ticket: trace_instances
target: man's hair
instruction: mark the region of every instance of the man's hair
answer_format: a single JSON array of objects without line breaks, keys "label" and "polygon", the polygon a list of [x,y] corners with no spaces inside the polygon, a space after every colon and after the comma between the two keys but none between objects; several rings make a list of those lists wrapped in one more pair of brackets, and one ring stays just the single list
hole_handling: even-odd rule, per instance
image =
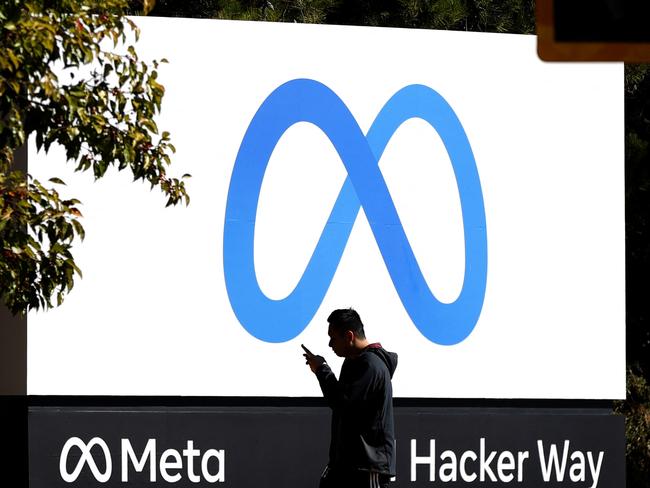
[{"label": "man's hair", "polygon": [[364,326],[358,313],[352,308],[346,309],[337,309],[332,312],[327,319],[330,326],[340,333],[344,333],[348,330],[354,332],[355,336],[361,339],[365,339]]}]

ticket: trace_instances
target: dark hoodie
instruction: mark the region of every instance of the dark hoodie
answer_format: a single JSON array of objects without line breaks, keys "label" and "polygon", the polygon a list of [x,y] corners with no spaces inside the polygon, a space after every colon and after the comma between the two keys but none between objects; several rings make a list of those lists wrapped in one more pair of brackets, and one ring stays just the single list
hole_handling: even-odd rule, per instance
[{"label": "dark hoodie", "polygon": [[329,468],[334,469],[361,469],[395,476],[395,446],[391,380],[397,364],[397,354],[387,351],[377,343],[366,347],[358,357],[344,359],[339,381],[326,363],[320,367],[316,374],[325,398],[332,411],[331,441],[329,455]]}]

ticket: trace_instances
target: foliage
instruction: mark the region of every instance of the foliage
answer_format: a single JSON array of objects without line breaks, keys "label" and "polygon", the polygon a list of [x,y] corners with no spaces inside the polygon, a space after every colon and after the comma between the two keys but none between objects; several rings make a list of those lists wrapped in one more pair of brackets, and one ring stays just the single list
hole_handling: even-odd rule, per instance
[{"label": "foliage", "polygon": [[632,368],[628,368],[627,375],[627,393],[625,402],[616,402],[615,412],[625,415],[626,419],[626,459],[627,485],[637,488],[650,488],[650,480],[648,474],[650,470],[650,387],[644,377]]},{"label": "foliage", "polygon": [[173,0],[157,0],[152,15],[232,19],[355,25],[467,30],[493,32],[534,33],[534,0],[354,0],[197,0],[180,3]]},{"label": "foliage", "polygon": [[650,388],[647,381],[650,373],[650,323],[648,315],[647,291],[643,285],[650,271],[650,251],[647,245],[649,226],[650,193],[650,64],[628,65],[625,68],[625,149],[626,172],[625,179],[626,197],[626,278],[628,285],[626,291],[626,352],[628,365],[626,401],[617,404],[616,411],[626,416],[626,459],[627,485],[636,488],[650,488],[650,397]]},{"label": "foliage", "polygon": [[650,250],[647,243],[650,224],[650,64],[626,65],[625,70],[626,181],[626,279],[629,285],[626,290],[627,320],[627,329],[626,338],[628,362],[640,366],[646,374],[650,373],[650,318],[648,314],[647,291],[643,285],[650,272]]},{"label": "foliage", "polygon": [[332,12],[328,19],[330,23],[438,29],[461,30],[489,32],[534,33],[534,0],[440,0],[436,1],[424,0],[398,0],[368,1],[341,2]]},{"label": "foliage", "polygon": [[242,20],[259,20],[287,22],[322,23],[326,22],[326,15],[339,0],[217,0],[197,0],[180,4],[173,0],[158,0],[151,15],[164,16],[175,16],[197,18],[233,19]]},{"label": "foliage", "polygon": [[[15,313],[52,306],[53,298],[59,305],[74,284],[74,274],[81,275],[71,252],[75,239],[84,237],[77,200],[61,198],[57,191],[26,175],[14,166],[14,154],[32,134],[38,147],[48,150],[53,143],[59,143],[78,171],[92,171],[95,179],[102,178],[111,165],[120,170],[130,168],[135,180],[146,180],[152,186],[158,186],[167,197],[167,205],[190,201],[183,181],[166,175],[173,149],[168,132],[159,133],[154,117],[160,110],[164,89],[157,81],[157,60],[150,65],[139,60],[131,41],[131,35],[137,40],[138,30],[134,23],[123,15],[127,7],[126,0],[5,0],[0,6],[0,285],[0,299]],[[52,183],[63,184],[61,180],[53,179]],[[125,51],[117,55],[118,46]]]}]

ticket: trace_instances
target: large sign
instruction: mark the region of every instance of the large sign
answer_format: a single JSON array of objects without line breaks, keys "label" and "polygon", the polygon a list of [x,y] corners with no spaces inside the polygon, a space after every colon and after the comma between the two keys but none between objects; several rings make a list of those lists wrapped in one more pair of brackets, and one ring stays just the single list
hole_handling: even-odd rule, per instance
[{"label": "large sign", "polygon": [[73,173],[55,147],[48,155],[31,150],[28,169],[36,178],[62,177],[69,185],[60,192],[81,198],[87,237],[74,251],[84,275],[60,309],[29,315],[28,390],[30,394],[318,396],[321,392],[301,357],[301,342],[336,366],[341,362],[327,348],[326,317],[332,309],[352,306],[360,312],[370,338],[401,355],[393,386],[397,397],[569,398],[622,398],[624,394],[624,322],[623,65],[546,65],[537,59],[533,36],[169,19],[137,18],[143,34],[137,48],[145,57],[170,59],[158,76],[167,89],[158,126],[170,132],[177,150],[173,167],[178,174],[191,173],[189,208],[163,209],[164,202],[125,174],[113,174],[93,184],[88,175]]},{"label": "large sign", "polygon": [[[108,409],[33,407],[29,417],[29,460],[31,488],[102,486],[110,487],[139,486],[165,486],[282,487],[315,486],[327,460],[329,412],[327,408],[313,407],[214,407],[195,409],[185,407],[151,408],[112,408]],[[397,475],[391,486],[395,488],[482,486],[617,488],[624,485],[624,418],[600,412],[579,412],[567,410],[561,413],[530,409],[509,409],[507,414],[448,409],[397,407],[396,412]]]}]

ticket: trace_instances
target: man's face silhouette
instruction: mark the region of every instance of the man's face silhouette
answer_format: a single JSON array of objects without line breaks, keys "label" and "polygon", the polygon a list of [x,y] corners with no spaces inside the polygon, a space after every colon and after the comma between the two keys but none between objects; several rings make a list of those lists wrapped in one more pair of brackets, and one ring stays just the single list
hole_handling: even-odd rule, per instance
[{"label": "man's face silhouette", "polygon": [[347,357],[351,348],[350,344],[352,341],[352,332],[350,331],[341,332],[340,330],[330,325],[328,329],[328,334],[330,338],[329,345],[335,354],[340,357]]}]

